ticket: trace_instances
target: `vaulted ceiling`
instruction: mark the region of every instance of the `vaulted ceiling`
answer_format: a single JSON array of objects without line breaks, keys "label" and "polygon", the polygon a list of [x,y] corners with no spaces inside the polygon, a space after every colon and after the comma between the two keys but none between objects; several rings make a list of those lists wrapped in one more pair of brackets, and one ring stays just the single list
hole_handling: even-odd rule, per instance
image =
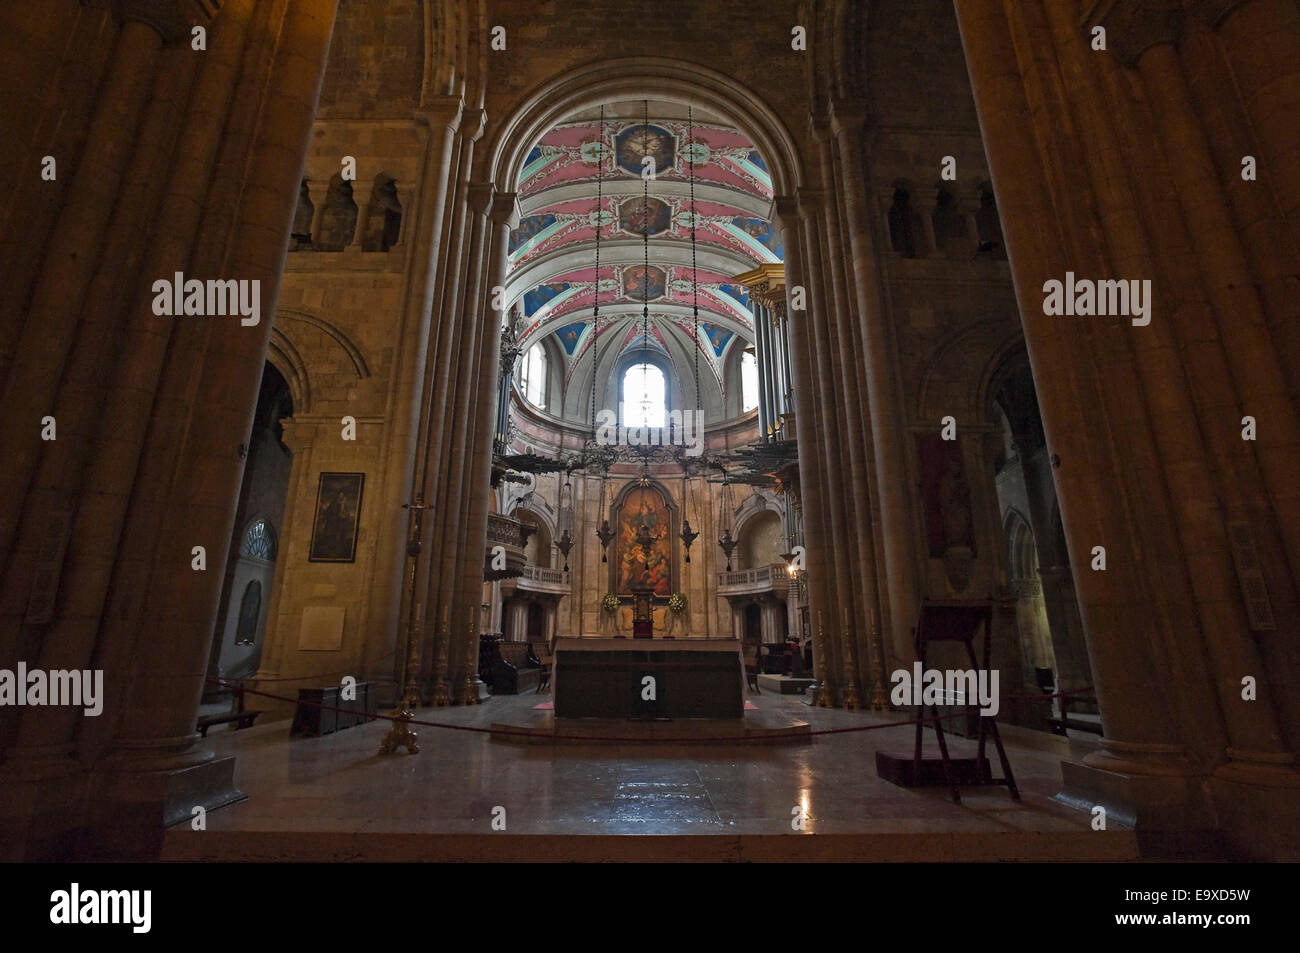
[{"label": "vaulted ceiling", "polygon": [[[525,346],[552,336],[563,361],[566,386],[581,366],[590,381],[593,307],[600,296],[599,367],[612,366],[627,350],[647,344],[675,361],[694,353],[696,338],[693,306],[698,304],[701,387],[707,373],[721,389],[722,367],[733,350],[753,340],[753,322],[747,294],[731,278],[760,264],[782,261],[782,248],[769,220],[772,187],[765,163],[746,136],[697,109],[689,118],[685,106],[654,101],[606,105],[603,126],[595,109],[550,130],[531,151],[517,187],[522,219],[510,236],[507,296],[522,319],[520,336]],[[655,158],[654,178],[642,182],[643,157]],[[649,309],[649,332],[643,334],[643,305]],[[596,268],[596,229],[600,229],[599,274]],[[692,223],[695,227],[694,264],[691,243]]]}]

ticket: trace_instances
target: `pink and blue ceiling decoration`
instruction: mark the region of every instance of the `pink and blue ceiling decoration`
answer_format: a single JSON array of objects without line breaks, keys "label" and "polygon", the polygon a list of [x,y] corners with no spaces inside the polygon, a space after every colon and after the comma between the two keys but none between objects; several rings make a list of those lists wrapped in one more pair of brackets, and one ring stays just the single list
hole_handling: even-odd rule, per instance
[{"label": "pink and blue ceiling decoration", "polygon": [[734,335],[733,331],[707,323],[702,323],[701,328],[703,333],[707,338],[714,351],[715,357],[722,357],[728,344]]},{"label": "pink and blue ceiling decoration", "polygon": [[[656,118],[652,106],[650,122],[608,118],[602,143],[600,124],[593,120],[563,124],[546,133],[527,157],[517,190],[522,216],[508,240],[510,274],[529,285],[511,290],[511,297],[522,294],[524,321],[521,340],[537,340],[552,333],[565,357],[567,378],[593,344],[592,313],[599,278],[601,348],[610,333],[625,346],[642,334],[642,302],[650,302],[650,335],[668,352],[666,340],[672,338],[688,353],[698,345],[701,363],[721,385],[721,367],[734,343],[753,339],[753,320],[748,293],[734,282],[732,276],[784,258],[780,236],[767,217],[774,191],[767,166],[746,135],[713,122],[695,122],[693,133],[685,120]],[[690,245],[692,224],[695,228],[700,328],[696,339]],[[654,158],[655,176],[645,187],[641,175],[645,156]],[[596,230],[600,229],[601,265],[598,277],[594,266]],[[688,181],[694,163],[695,204],[692,218]],[[602,201],[596,199],[598,170],[601,177]],[[643,260],[647,233],[649,267]]]},{"label": "pink and blue ceiling decoration", "polygon": [[554,332],[556,337],[567,356],[572,356],[589,324],[579,321],[564,326]]},{"label": "pink and blue ceiling decoration", "polygon": [[633,124],[625,127],[614,136],[614,153],[618,166],[625,171],[640,176],[647,165],[644,161],[647,156],[655,162],[652,167],[656,174],[673,168],[676,160],[676,140],[672,132],[658,125]]}]

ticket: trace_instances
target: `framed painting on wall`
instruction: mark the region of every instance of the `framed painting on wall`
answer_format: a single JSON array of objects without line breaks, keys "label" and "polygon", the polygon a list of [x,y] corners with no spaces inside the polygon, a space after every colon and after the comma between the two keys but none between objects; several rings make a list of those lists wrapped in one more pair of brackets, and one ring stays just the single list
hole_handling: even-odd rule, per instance
[{"label": "framed painting on wall", "polygon": [[313,562],[354,562],[359,528],[359,518],[365,473],[349,473],[321,472],[319,479],[317,500],[308,559]]},{"label": "framed painting on wall", "polygon": [[[640,486],[632,483],[617,499],[613,508],[613,524],[617,527],[613,562],[611,566],[612,590],[621,596],[629,596],[642,588],[651,590],[654,596],[666,598],[674,591],[674,564],[675,516],[666,493],[654,485]],[[647,552],[637,541],[637,534],[643,527],[654,541]]]}]

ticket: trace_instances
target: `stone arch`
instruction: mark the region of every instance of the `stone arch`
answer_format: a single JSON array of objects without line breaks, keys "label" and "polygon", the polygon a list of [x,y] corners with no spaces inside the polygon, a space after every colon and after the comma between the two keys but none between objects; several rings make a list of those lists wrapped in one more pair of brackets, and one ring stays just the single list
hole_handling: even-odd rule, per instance
[{"label": "stone arch", "polygon": [[533,564],[547,568],[551,566],[554,539],[554,523],[542,510],[537,500],[533,498],[516,507],[511,516],[521,522],[528,523],[536,527],[536,532],[531,535],[525,547],[526,554],[534,556]]},{"label": "stone arch", "polygon": [[754,519],[767,512],[772,511],[777,512],[779,516],[781,512],[780,505],[759,492],[755,492],[746,498],[734,511],[732,517],[732,531],[737,540],[741,538],[747,524]]},{"label": "stone arch", "polygon": [[916,412],[918,419],[935,423],[944,415],[955,415],[960,425],[963,415],[984,423],[994,419],[989,416],[988,399],[995,372],[1009,353],[1018,347],[1023,350],[1023,337],[1019,327],[1011,325],[1006,318],[999,316],[972,323],[934,351],[920,376]]},{"label": "stone arch", "polygon": [[309,413],[311,409],[311,382],[306,362],[288,336],[278,327],[272,326],[266,359],[281,375],[289,386],[291,396],[296,413]]},{"label": "stone arch", "polygon": [[[283,320],[309,325],[332,339],[342,350],[351,364],[354,372],[359,379],[371,377],[371,371],[360,348],[348,335],[335,325],[327,320],[308,312],[286,309],[277,309],[276,316],[277,324]],[[274,329],[280,331],[285,340],[290,340],[281,326]]]},{"label": "stone arch", "polygon": [[499,193],[513,193],[528,152],[550,128],[582,109],[621,99],[638,100],[648,97],[702,106],[744,131],[767,161],[776,196],[790,195],[805,182],[796,142],[776,113],[754,92],[728,76],[701,65],[666,57],[627,57],[593,63],[569,71],[538,86],[524,96],[508,119],[493,132],[485,151],[488,175]]}]

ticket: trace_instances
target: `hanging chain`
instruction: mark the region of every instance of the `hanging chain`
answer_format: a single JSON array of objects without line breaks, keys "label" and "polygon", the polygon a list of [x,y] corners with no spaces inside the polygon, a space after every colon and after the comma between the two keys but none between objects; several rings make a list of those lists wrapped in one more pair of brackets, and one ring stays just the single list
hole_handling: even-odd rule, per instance
[{"label": "hanging chain", "polygon": [[[648,204],[648,179],[643,165],[642,172],[643,192],[642,216],[643,220],[643,312],[642,365],[643,388],[642,417],[648,413],[648,293],[649,289],[648,246],[650,218]],[[643,101],[643,148],[648,148],[649,140],[648,117],[648,99]]]},{"label": "hanging chain", "polygon": [[598,190],[595,214],[595,293],[593,309],[592,370],[590,404],[590,414],[593,442],[596,435],[596,409],[597,359],[599,328],[600,260],[600,248],[603,207],[603,172],[605,145],[605,134],[604,105],[600,106],[599,139],[597,153],[597,180]]},{"label": "hanging chain", "polygon": [[[690,231],[692,270],[694,369],[694,382],[697,399],[697,410],[702,418],[702,395],[700,389],[699,366],[699,329],[698,284],[696,253],[696,225],[697,221],[695,199],[695,145],[693,119],[693,107],[688,105],[688,119],[690,150],[688,154],[689,166],[690,201],[691,226]],[[698,418],[696,426],[701,426]]]}]

